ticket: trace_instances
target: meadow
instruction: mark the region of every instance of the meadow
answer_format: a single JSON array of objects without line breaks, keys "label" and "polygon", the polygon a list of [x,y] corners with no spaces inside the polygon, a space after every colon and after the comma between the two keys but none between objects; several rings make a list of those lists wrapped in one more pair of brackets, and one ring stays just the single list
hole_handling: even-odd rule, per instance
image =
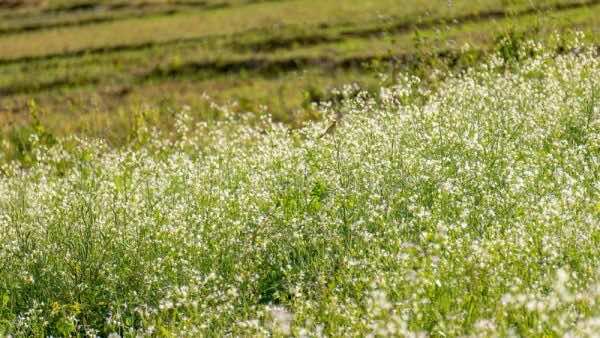
[{"label": "meadow", "polygon": [[[313,103],[336,98],[331,93],[345,84],[354,83],[374,93],[382,84],[379,74],[388,74],[389,80],[382,85],[390,85],[396,73],[406,70],[425,78],[432,69],[445,68],[462,69],[473,64],[483,55],[495,50],[499,38],[510,32],[543,41],[558,31],[576,29],[586,32],[588,39],[597,42],[599,25],[597,15],[600,4],[595,0],[560,0],[526,1],[487,0],[467,1],[380,0],[374,1],[345,0],[342,7],[336,1],[231,1],[57,1],[47,0],[45,5],[0,9],[0,137],[11,142],[13,131],[32,122],[31,100],[37,102],[37,116],[49,132],[57,136],[80,134],[102,138],[115,145],[126,144],[137,125],[135,116],[168,129],[172,127],[172,114],[184,105],[189,105],[196,116],[211,119],[219,112],[210,109],[210,102],[221,104],[236,103],[238,112],[268,111],[275,120],[299,127],[304,121],[322,118],[312,107]],[[468,42],[472,51],[466,58],[460,50]]]},{"label": "meadow", "polygon": [[393,87],[383,87],[376,97],[350,86],[341,91],[344,101],[333,111],[327,103],[320,108],[327,117],[343,114],[336,132],[322,136],[328,122],[312,122],[295,130],[264,117],[257,125],[220,106],[224,119],[194,122],[186,110],[177,114],[174,131],[167,135],[155,128],[139,129],[137,141],[123,148],[112,148],[101,140],[67,137],[48,147],[34,138],[29,167],[14,163],[3,165],[0,192],[0,332],[17,336],[366,336],[572,336],[594,336],[600,327],[599,240],[600,108],[600,64],[596,49],[574,42],[562,52],[527,42],[513,54],[498,54],[458,75],[448,74],[436,89],[429,89],[415,76],[401,76]]},{"label": "meadow", "polygon": [[95,1],[17,1],[0,11],[0,88],[3,125],[0,156],[0,337],[597,337],[600,327],[600,57],[596,1],[509,2],[348,1],[342,10],[335,2],[285,1]]}]

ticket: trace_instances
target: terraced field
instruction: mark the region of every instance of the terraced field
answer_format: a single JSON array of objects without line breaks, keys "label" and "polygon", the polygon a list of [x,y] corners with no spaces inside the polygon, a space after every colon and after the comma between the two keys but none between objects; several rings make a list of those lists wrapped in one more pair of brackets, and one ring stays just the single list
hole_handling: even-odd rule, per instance
[{"label": "terraced field", "polygon": [[[522,32],[544,39],[557,30],[576,28],[587,31],[590,39],[598,39],[600,0],[505,1],[495,0],[462,1],[386,0],[369,1],[355,0],[317,2],[306,0],[265,1],[247,0],[201,1],[5,1],[0,13],[0,121],[5,132],[28,119],[31,99],[37,102],[43,122],[55,134],[81,132],[121,142],[132,124],[132,116],[139,112],[160,125],[167,124],[172,110],[187,104],[206,116],[214,114],[206,102],[206,94],[218,103],[235,102],[239,111],[270,111],[277,120],[294,123],[318,117],[310,108],[312,103],[331,96],[330,91],[352,81],[366,88],[377,88],[381,80],[380,73],[390,74],[407,67],[423,73],[433,64],[447,64],[458,68],[472,62],[493,47],[499,36],[512,32]],[[462,57],[461,49],[467,42],[471,47],[469,58]]]}]

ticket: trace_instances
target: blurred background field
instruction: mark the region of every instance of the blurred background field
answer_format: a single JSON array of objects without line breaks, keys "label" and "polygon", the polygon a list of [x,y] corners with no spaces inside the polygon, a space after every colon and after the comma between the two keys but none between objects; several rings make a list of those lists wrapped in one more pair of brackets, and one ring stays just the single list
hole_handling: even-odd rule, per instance
[{"label": "blurred background field", "polygon": [[283,0],[128,1],[116,0],[0,0],[0,132],[5,144],[19,139],[27,128],[41,128],[50,135],[59,136],[76,133],[103,138],[116,145],[126,142],[141,120],[168,128],[174,112],[186,104],[201,118],[210,118],[219,113],[209,103],[230,104],[238,112],[271,113],[275,120],[295,125],[321,116],[311,107],[321,100],[335,99],[335,89],[350,82],[370,90],[377,90],[383,82],[392,81],[398,71],[408,71],[431,79],[431,69],[449,68],[459,70],[474,63],[487,53],[498,49],[501,38],[506,37],[516,45],[525,39],[551,40],[557,31],[582,30],[592,42],[598,43],[600,28],[600,0],[476,0],[472,1],[424,0],[343,0],[339,1]]}]

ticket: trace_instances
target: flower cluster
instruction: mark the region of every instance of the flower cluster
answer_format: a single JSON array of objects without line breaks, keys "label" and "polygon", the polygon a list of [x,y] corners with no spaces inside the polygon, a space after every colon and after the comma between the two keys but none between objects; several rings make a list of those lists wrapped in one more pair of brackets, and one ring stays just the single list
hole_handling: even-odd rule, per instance
[{"label": "flower cluster", "polygon": [[70,138],[48,148],[38,145],[32,166],[3,165],[0,182],[0,334],[15,336],[75,335],[122,337],[161,335],[188,336],[492,336],[590,336],[600,328],[600,90],[600,60],[594,50],[581,45],[559,55],[534,44],[524,44],[526,58],[515,64],[497,55],[484,64],[454,75],[449,74],[433,89],[410,75],[399,79],[396,86],[382,89],[377,97],[348,88],[342,105],[324,105],[323,110],[338,119],[335,132],[324,134],[327,124],[319,121],[294,130],[266,119],[252,125],[225,111],[223,120],[195,123],[182,113],[173,136],[143,129],[144,142],[114,150],[99,141]]}]

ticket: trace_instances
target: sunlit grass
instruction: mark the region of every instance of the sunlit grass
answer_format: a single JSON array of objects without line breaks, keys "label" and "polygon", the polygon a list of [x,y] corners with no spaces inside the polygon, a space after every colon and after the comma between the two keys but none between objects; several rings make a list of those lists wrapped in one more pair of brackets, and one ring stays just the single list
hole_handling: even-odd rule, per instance
[{"label": "sunlit grass", "polygon": [[[250,30],[277,31],[280,27],[293,26],[309,27],[345,25],[369,21],[373,22],[385,20],[413,23],[434,18],[452,20],[454,16],[472,14],[492,10],[503,10],[507,11],[528,8],[532,5],[527,1],[516,1],[511,7],[502,1],[494,0],[461,1],[451,2],[439,0],[433,1],[414,0],[408,1],[380,0],[374,1],[345,0],[342,5],[336,2],[316,2],[308,0],[295,0],[291,1],[259,2],[244,6],[235,6],[209,11],[198,11],[190,10],[174,15],[133,18],[90,25],[61,28],[0,36],[0,59],[11,59],[29,56],[38,56],[97,48],[157,42],[233,34]],[[572,3],[576,1],[553,0],[540,2],[537,6],[559,3]]]},{"label": "sunlit grass", "polygon": [[178,114],[173,134],[158,133],[141,120],[126,149],[112,149],[99,140],[51,139],[39,125],[23,140],[21,162],[2,165],[0,183],[0,333],[18,336],[70,335],[277,336],[591,336],[598,328],[599,305],[600,127],[599,96],[600,61],[596,50],[567,40],[560,54],[532,43],[504,41],[499,55],[460,74],[438,74],[442,80],[433,87],[413,75],[399,76],[394,86],[382,88],[376,96],[348,87],[338,94],[346,98],[342,104],[322,107],[323,115],[339,119],[336,131],[322,136],[331,121],[314,122],[294,130],[266,119],[252,123],[220,106],[221,118],[204,122],[192,122],[188,108]]},{"label": "sunlit grass", "polygon": [[[371,89],[377,86],[377,73],[397,69],[418,68],[419,74],[423,75],[443,63],[453,63],[454,56],[437,59],[437,53],[453,53],[459,56],[466,43],[483,55],[493,49],[499,36],[512,32],[548,41],[555,31],[578,26],[590,33],[587,38],[591,43],[598,43],[598,21],[595,15],[596,7],[578,8],[540,15],[534,14],[455,24],[449,18],[447,25],[437,25],[417,31],[385,31],[390,19],[378,18],[358,25],[360,18],[353,18],[353,24],[324,27],[280,27],[276,32],[260,30],[237,33],[231,36],[211,36],[203,40],[130,50],[106,52],[46,60],[30,60],[3,65],[0,77],[0,89],[12,92],[3,99],[0,110],[13,113],[5,115],[19,123],[27,123],[27,102],[34,98],[45,113],[41,119],[55,135],[66,135],[74,132],[108,137],[113,144],[127,139],[129,114],[112,114],[113,111],[124,111],[133,116],[143,105],[164,107],[168,111],[187,103],[199,111],[204,105],[201,93],[207,92],[218,104],[239,101],[239,111],[270,110],[276,120],[296,124],[313,115],[306,108],[316,98],[307,96],[313,90],[326,98],[332,89],[353,81]],[[299,44],[280,49],[253,51],[249,46],[262,45],[269,47],[269,41],[300,39],[304,36],[325,36],[332,40],[307,45]],[[265,65],[305,60],[306,64],[291,69],[274,66],[266,70],[252,64],[236,67],[257,59]],[[371,36],[347,36],[348,32],[366,31],[379,28],[383,33]],[[230,72],[214,70],[213,64],[232,65],[234,70]],[[340,63],[361,59],[348,69]],[[475,61],[464,58],[457,69]],[[4,123],[2,128],[5,135],[13,126]],[[170,115],[165,113],[161,120],[170,120]],[[208,110],[199,115],[213,114]]]}]

